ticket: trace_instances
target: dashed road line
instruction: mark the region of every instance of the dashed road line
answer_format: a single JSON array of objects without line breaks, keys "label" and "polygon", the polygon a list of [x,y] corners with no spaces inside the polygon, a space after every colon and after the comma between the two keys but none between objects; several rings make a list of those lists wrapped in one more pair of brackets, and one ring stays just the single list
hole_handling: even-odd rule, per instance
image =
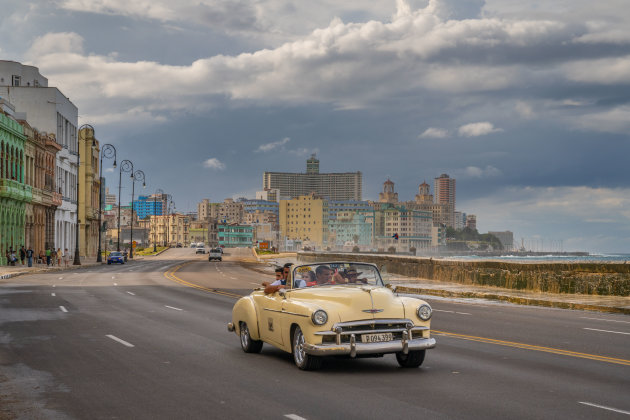
[{"label": "dashed road line", "polygon": [[107,335],[105,336],[124,345],[128,347],[135,347],[134,345],[113,335]]},{"label": "dashed road line", "polygon": [[69,311],[64,307],[66,306],[59,306],[59,308],[60,308],[62,312],[66,313]]},{"label": "dashed road line", "polygon": [[126,293],[130,294],[131,295],[135,296],[135,293],[127,291]]},{"label": "dashed road line", "polygon": [[622,414],[630,415],[630,411],[623,410],[605,406],[593,403],[580,401],[577,403],[581,404],[606,410],[607,410]]},{"label": "dashed road line", "polygon": [[307,420],[303,417],[299,416],[295,414],[287,414],[283,416],[292,420]]},{"label": "dashed road line", "polygon": [[165,307],[175,310],[179,311],[183,311],[183,309],[178,308],[167,305],[165,305]]},{"label": "dashed road line", "polygon": [[583,319],[596,320],[609,322],[626,323],[630,324],[630,321],[615,320],[609,319],[596,318],[586,317],[579,317]]},{"label": "dashed road line", "polygon": [[630,333],[626,332],[613,331],[607,330],[598,329],[590,328],[582,328],[585,330],[595,331],[602,332],[613,333],[617,334],[630,335]]},{"label": "dashed road line", "polygon": [[56,296],[56,293],[51,293],[51,296],[54,296],[52,297]]}]

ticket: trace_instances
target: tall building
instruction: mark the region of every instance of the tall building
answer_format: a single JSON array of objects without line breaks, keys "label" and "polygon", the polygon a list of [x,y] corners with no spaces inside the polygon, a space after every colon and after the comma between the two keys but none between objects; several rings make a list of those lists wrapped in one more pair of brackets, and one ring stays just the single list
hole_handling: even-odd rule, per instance
[{"label": "tall building", "polygon": [[441,174],[440,176],[434,179],[434,186],[435,202],[445,204],[451,204],[454,210],[456,202],[455,187],[456,181],[447,174]]},{"label": "tall building", "polygon": [[328,240],[328,201],[324,198],[320,197],[315,194],[309,194],[288,200],[280,200],[280,227],[281,235],[291,240],[299,240],[311,243],[319,247],[325,246]]},{"label": "tall building", "polygon": [[134,200],[133,207],[138,220],[142,220],[149,216],[159,216],[165,213],[168,194],[152,194],[147,196],[140,195],[137,200]]},{"label": "tall building", "polygon": [[25,119],[32,127],[40,132],[54,135],[56,142],[63,147],[56,155],[55,185],[62,196],[61,205],[57,207],[55,214],[55,225],[54,244],[49,245],[57,248],[74,250],[77,225],[78,142],[77,134],[78,116],[78,109],[57,87],[49,87],[47,79],[41,75],[36,67],[24,65],[16,62],[0,60],[0,95],[14,105],[16,113],[26,113]]},{"label": "tall building", "polygon": [[390,204],[378,206],[375,210],[373,216],[370,216],[373,229],[374,244],[380,248],[385,248],[394,247],[400,250],[407,250],[412,247],[419,249],[427,248],[431,247],[432,241],[432,232],[433,224],[432,215],[431,211],[410,209],[404,206]]},{"label": "tall building", "polygon": [[274,189],[279,189],[281,199],[290,199],[314,193],[329,200],[355,200],[360,201],[362,198],[362,176],[361,172],[340,173],[319,173],[319,162],[313,154],[307,161],[307,173],[263,172],[263,190]]},{"label": "tall building", "polygon": [[256,192],[256,199],[259,200],[272,201],[279,202],[280,200],[280,190],[278,189],[264,189],[266,190]]}]

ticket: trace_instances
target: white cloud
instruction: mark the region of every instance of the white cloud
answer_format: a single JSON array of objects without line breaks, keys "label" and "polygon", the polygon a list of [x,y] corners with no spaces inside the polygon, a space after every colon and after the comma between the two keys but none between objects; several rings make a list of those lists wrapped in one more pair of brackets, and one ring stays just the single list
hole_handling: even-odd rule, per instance
[{"label": "white cloud", "polygon": [[210,158],[205,161],[204,160],[203,166],[206,168],[217,170],[224,170],[227,166],[216,158]]},{"label": "white cloud", "polygon": [[268,152],[279,147],[281,147],[290,141],[290,138],[286,137],[282,139],[283,140],[267,143],[259,146],[255,151],[256,152]]},{"label": "white cloud", "polygon": [[32,43],[30,49],[26,52],[25,57],[32,59],[36,59],[41,56],[53,54],[76,54],[80,55],[83,54],[83,44],[84,40],[79,34],[72,32],[63,32],[59,33],[48,33],[35,39]]},{"label": "white cloud", "polygon": [[480,168],[475,166],[470,166],[461,171],[457,171],[463,176],[467,178],[483,178],[499,176],[502,174],[502,171],[492,166],[489,165],[484,168]]},{"label": "white cloud", "polygon": [[459,136],[466,137],[475,137],[489,134],[497,132],[504,131],[499,128],[495,128],[492,123],[488,122],[478,122],[464,125],[459,127],[458,132]]},{"label": "white cloud", "polygon": [[446,138],[448,135],[448,131],[444,129],[439,128],[429,127],[423,133],[419,135],[419,138]]},{"label": "white cloud", "polygon": [[527,103],[523,101],[517,101],[515,105],[515,109],[518,115],[525,119],[530,119],[534,117],[535,116],[535,112],[533,110],[532,106]]},{"label": "white cloud", "polygon": [[112,167],[105,169],[105,172],[108,173],[112,173],[114,172],[114,168],[110,168]]},{"label": "white cloud", "polygon": [[580,115],[569,118],[575,126],[582,129],[602,132],[626,134],[630,132],[630,106],[626,105],[623,105],[604,111]]}]

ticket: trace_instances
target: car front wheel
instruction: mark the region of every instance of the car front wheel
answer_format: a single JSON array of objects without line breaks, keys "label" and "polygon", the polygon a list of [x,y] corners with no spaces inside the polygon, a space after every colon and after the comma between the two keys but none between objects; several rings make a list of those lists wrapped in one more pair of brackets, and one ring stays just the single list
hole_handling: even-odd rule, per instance
[{"label": "car front wheel", "polygon": [[252,339],[247,325],[245,322],[241,322],[240,329],[240,339],[242,348],[244,352],[249,353],[258,353],[262,350],[263,342],[261,341]]},{"label": "car front wheel", "polygon": [[296,366],[302,370],[316,370],[320,368],[322,363],[321,357],[314,356],[306,354],[304,347],[305,341],[304,336],[299,326],[294,330],[293,341],[293,353],[294,359]]},{"label": "car front wheel", "polygon": [[420,350],[418,351],[409,351],[407,355],[402,352],[396,353],[396,358],[400,366],[404,368],[416,368],[420,366],[424,362],[425,354],[426,350]]}]

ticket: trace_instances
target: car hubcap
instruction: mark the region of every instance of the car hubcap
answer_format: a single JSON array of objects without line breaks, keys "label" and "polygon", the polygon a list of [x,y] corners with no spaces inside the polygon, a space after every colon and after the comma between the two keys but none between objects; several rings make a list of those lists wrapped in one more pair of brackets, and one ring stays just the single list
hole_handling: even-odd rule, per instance
[{"label": "car hubcap", "polygon": [[241,329],[241,345],[242,343],[243,348],[247,348],[248,344],[249,338],[248,330],[246,324],[244,324]]},{"label": "car hubcap", "polygon": [[301,332],[302,331],[299,331],[296,336],[295,349],[294,354],[295,352],[295,358],[298,363],[298,364],[302,364],[304,360],[304,338]]}]

